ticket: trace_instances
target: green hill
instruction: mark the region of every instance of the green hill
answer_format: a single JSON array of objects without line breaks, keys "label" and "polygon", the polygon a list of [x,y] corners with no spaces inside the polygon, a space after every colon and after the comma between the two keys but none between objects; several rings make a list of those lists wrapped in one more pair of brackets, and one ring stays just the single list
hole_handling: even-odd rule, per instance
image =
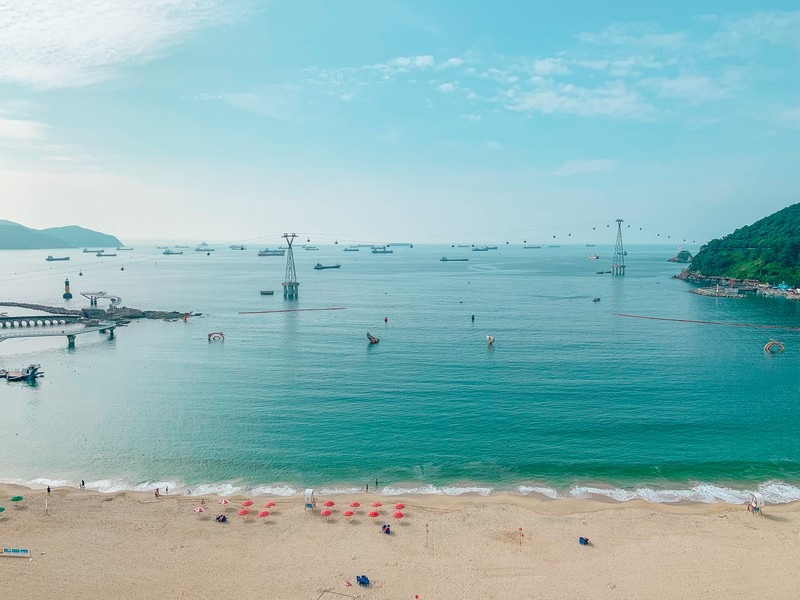
[{"label": "green hill", "polygon": [[78,247],[87,246],[115,248],[123,245],[119,239],[113,236],[81,227],[72,225],[72,226],[57,227],[44,229],[42,232],[55,238],[63,240],[71,247]]},{"label": "green hill", "polygon": [[7,220],[0,220],[0,249],[50,249],[71,248],[85,246],[115,247],[123,245],[116,237],[76,226],[59,227],[42,230],[35,230]]},{"label": "green hill", "polygon": [[757,279],[763,282],[776,283],[784,281],[793,286],[800,285],[800,203],[790,206],[762,219],[751,225],[743,227],[720,239],[713,240],[701,248],[700,252],[694,256],[691,265],[691,270],[707,276],[720,276]]}]

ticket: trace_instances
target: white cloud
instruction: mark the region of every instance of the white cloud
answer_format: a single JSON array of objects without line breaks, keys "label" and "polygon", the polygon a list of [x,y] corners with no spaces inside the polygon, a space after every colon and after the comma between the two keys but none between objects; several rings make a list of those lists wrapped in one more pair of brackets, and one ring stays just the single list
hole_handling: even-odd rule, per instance
[{"label": "white cloud", "polygon": [[480,115],[472,114],[461,114],[460,118],[470,122],[475,123],[480,121],[482,117]]},{"label": "white cloud", "polygon": [[786,120],[795,122],[800,123],[800,105],[783,111],[780,114],[780,118]]},{"label": "white cloud", "polygon": [[435,64],[435,58],[431,55],[417,55],[419,56],[405,57],[396,57],[389,60],[386,64],[392,67],[396,67],[403,71],[414,69],[419,69],[432,68]]},{"label": "white cloud", "polygon": [[638,93],[628,90],[621,84],[611,84],[596,88],[587,88],[565,83],[555,86],[519,94],[515,101],[508,106],[511,110],[549,114],[561,113],[583,116],[641,117],[652,111],[652,107],[642,101]]},{"label": "white cloud", "polygon": [[745,16],[721,20],[718,31],[713,34],[703,46],[703,51],[718,56],[755,53],[762,43],[800,48],[800,11],[757,11]]},{"label": "white cloud", "polygon": [[655,30],[651,25],[639,23],[626,23],[613,25],[597,32],[585,32],[579,33],[575,37],[582,42],[600,46],[621,46],[653,49],[670,50],[674,51],[684,46],[688,41],[688,35],[682,32],[664,33]]},{"label": "white cloud", "polygon": [[681,76],[673,78],[655,78],[644,80],[643,85],[650,87],[663,97],[684,99],[696,103],[728,97],[729,92],[722,86],[708,77],[696,76]]},{"label": "white cloud", "polygon": [[444,61],[440,66],[440,68],[445,68],[456,67],[461,66],[464,62],[463,58],[455,57],[451,57]]},{"label": "white cloud", "polygon": [[534,60],[531,66],[534,73],[538,75],[542,75],[546,76],[551,75],[560,75],[572,73],[571,71],[563,59],[557,58],[547,58],[543,59],[538,59]]},{"label": "white cloud", "polygon": [[197,30],[233,20],[243,12],[243,3],[218,0],[123,0],[99,3],[94,0],[26,0],[12,3],[4,2],[0,10],[0,81],[20,84],[37,88],[63,88],[89,85],[115,77],[118,68],[124,65],[139,64],[153,60]]},{"label": "white cloud", "polygon": [[618,164],[616,160],[606,159],[595,159],[591,160],[571,160],[564,163],[553,173],[558,176],[569,176],[586,173],[607,171],[614,170]]},{"label": "white cloud", "polygon": [[457,88],[457,82],[447,82],[439,85],[436,89],[441,92],[446,93],[454,92]]},{"label": "white cloud", "polygon": [[0,119],[0,138],[22,141],[40,141],[45,139],[47,134],[47,125],[37,121],[17,119]]}]

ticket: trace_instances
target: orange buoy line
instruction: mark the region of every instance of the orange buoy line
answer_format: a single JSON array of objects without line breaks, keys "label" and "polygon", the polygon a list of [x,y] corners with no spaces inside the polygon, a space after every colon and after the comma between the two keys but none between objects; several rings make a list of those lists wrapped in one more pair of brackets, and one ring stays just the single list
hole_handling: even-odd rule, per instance
[{"label": "orange buoy line", "polygon": [[792,327],[777,325],[751,324],[745,323],[731,323],[711,321],[694,320],[646,316],[617,313],[614,313],[615,316],[652,320],[676,322],[702,324],[721,325],[725,326],[758,328],[771,329],[777,329],[789,331],[800,331],[800,327]]},{"label": "orange buoy line", "polygon": [[346,310],[346,307],[332,307],[330,308],[316,308],[294,309],[271,310],[259,311],[242,311],[237,314],[258,314],[279,313],[294,312],[317,311],[325,311]]}]

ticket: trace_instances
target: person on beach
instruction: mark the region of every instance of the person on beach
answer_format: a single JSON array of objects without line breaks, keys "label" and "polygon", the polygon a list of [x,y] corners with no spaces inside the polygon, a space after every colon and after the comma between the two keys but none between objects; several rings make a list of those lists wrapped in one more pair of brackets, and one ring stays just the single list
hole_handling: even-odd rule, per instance
[{"label": "person on beach", "polygon": [[168,494],[168,486],[166,486],[165,489],[165,494]]},{"label": "person on beach", "polygon": [[85,484],[84,480],[81,480],[80,484],[80,488],[83,489],[85,489]]},{"label": "person on beach", "polygon": [[379,486],[379,483],[377,478],[375,481],[375,485],[376,491]]},{"label": "person on beach", "polygon": [[154,494],[156,499],[158,499],[160,497],[160,493],[159,488],[156,488]]},{"label": "person on beach", "polygon": [[369,485],[367,482],[366,487],[366,491],[368,494],[369,490]]},{"label": "person on beach", "polygon": [[51,490],[50,486],[47,486],[47,494],[49,495],[51,494]]}]

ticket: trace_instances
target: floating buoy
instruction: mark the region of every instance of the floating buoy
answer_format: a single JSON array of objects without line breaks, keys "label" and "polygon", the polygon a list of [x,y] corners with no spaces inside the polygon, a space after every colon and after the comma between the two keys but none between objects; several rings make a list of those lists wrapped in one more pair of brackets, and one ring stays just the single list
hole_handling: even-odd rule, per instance
[{"label": "floating buoy", "polygon": [[80,271],[79,274],[79,276],[82,276],[82,271]]},{"label": "floating buoy", "polygon": [[213,332],[208,334],[208,341],[224,341],[225,338],[223,333],[221,332]]},{"label": "floating buoy", "polygon": [[387,323],[388,321],[388,317],[384,317],[384,322]]},{"label": "floating buoy", "polygon": [[782,342],[777,340],[771,339],[766,343],[764,347],[764,351],[772,354],[776,354],[785,351],[785,346]]},{"label": "floating buoy", "polygon": [[121,266],[121,269],[119,270],[123,271],[125,270],[124,266]]}]

